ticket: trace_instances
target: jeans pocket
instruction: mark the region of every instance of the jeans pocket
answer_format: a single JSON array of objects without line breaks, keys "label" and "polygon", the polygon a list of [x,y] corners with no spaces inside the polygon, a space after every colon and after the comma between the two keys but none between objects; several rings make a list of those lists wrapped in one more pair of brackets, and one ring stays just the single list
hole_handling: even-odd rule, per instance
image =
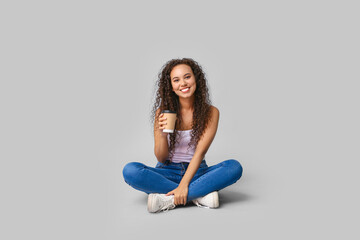
[{"label": "jeans pocket", "polygon": [[158,162],[155,167],[156,168],[162,168],[162,164],[159,162]]},{"label": "jeans pocket", "polygon": [[163,163],[159,162],[156,164],[156,168],[164,168],[166,164],[166,162]]}]

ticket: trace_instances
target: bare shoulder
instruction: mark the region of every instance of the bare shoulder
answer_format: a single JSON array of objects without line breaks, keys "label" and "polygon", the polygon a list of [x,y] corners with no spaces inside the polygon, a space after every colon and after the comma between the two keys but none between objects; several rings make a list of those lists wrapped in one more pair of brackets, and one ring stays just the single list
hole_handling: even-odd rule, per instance
[{"label": "bare shoulder", "polygon": [[220,113],[218,108],[212,105],[211,104],[210,110],[211,108],[211,113],[213,117],[219,117],[219,115]]},{"label": "bare shoulder", "polygon": [[218,108],[214,107],[216,106],[211,106],[210,109],[210,121],[212,122],[216,122],[216,124],[219,120],[219,116],[220,114]]}]

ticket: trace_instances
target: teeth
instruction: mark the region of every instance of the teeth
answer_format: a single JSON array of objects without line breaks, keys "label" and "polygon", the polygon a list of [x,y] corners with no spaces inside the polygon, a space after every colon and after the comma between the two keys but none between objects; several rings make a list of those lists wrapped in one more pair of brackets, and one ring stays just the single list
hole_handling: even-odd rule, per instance
[{"label": "teeth", "polygon": [[185,92],[189,90],[189,88],[187,88],[180,91]]}]

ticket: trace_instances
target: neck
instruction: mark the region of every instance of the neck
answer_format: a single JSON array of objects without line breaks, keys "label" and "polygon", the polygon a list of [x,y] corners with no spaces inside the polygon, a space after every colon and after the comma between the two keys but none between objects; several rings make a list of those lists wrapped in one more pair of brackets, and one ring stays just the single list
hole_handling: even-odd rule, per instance
[{"label": "neck", "polygon": [[193,111],[194,101],[194,95],[190,98],[179,98],[180,107],[181,111]]}]

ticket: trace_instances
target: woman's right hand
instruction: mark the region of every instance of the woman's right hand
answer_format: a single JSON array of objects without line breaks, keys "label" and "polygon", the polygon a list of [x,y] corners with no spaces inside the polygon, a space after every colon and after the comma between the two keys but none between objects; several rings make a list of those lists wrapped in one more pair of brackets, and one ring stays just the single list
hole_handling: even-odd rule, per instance
[{"label": "woman's right hand", "polygon": [[158,127],[159,130],[163,136],[167,136],[169,134],[165,132],[163,132],[163,129],[165,129],[165,125],[167,125],[167,118],[163,116],[165,115],[162,112],[159,116]]}]

